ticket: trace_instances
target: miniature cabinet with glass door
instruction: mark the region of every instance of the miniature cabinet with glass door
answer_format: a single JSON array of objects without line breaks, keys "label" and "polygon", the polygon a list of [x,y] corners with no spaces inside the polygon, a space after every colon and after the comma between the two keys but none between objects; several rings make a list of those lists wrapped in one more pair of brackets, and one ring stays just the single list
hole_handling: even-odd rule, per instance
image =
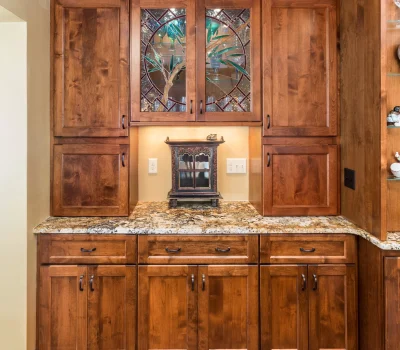
[{"label": "miniature cabinet with glass door", "polygon": [[132,5],[131,31],[132,45],[132,76],[131,117],[133,122],[205,122],[209,121],[230,122],[261,121],[260,34],[260,0],[242,0],[231,2],[212,0],[175,0],[168,2],[168,7],[163,7],[151,0],[133,0]]}]

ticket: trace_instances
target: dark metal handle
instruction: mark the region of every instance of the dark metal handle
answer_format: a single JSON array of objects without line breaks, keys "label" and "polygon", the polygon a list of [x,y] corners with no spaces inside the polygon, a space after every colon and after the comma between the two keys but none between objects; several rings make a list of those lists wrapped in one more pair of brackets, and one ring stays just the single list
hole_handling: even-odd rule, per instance
[{"label": "dark metal handle", "polygon": [[122,128],[125,129],[125,115],[123,115],[122,118]]},{"label": "dark metal handle", "polygon": [[202,274],[202,290],[205,291],[206,278],[205,275],[206,274]]},{"label": "dark metal handle", "polygon": [[270,121],[270,115],[267,115],[267,129],[270,129],[271,124]]},{"label": "dark metal handle", "polygon": [[122,166],[125,167],[126,166],[125,163],[125,153],[122,153]]},{"label": "dark metal handle", "polygon": [[192,106],[193,104],[193,100],[190,100],[190,114],[194,113],[193,112]]},{"label": "dark metal handle", "polygon": [[203,100],[200,100],[200,114],[203,114]]},{"label": "dark metal handle", "polygon": [[94,281],[94,276],[93,274],[90,278],[89,285],[90,285],[90,289],[93,293],[94,289],[93,285]]},{"label": "dark metal handle", "polygon": [[181,248],[173,249],[169,249],[168,247],[164,249],[167,251],[165,252],[172,253],[179,253],[181,250]]},{"label": "dark metal handle", "polygon": [[84,291],[83,285],[83,281],[84,275],[81,275],[79,281],[79,289],[80,291]]},{"label": "dark metal handle", "polygon": [[225,253],[230,252],[231,248],[229,247],[226,249],[222,249],[217,247],[215,248],[216,252]]},{"label": "dark metal handle", "polygon": [[314,283],[313,285],[313,289],[315,292],[318,288],[318,279],[316,274],[313,274]]},{"label": "dark metal handle", "polygon": [[301,275],[302,279],[302,285],[301,289],[303,292],[306,288],[307,282],[306,283],[306,278],[305,274],[303,274]]},{"label": "dark metal handle", "polygon": [[96,249],[96,248],[89,249],[81,248],[81,250],[80,248],[81,252],[86,253],[91,253],[97,250]]},{"label": "dark metal handle", "polygon": [[312,253],[316,251],[316,249],[314,248],[309,249],[305,249],[301,247],[300,250],[301,252],[306,253]]},{"label": "dark metal handle", "polygon": [[192,291],[194,291],[195,281],[195,276],[193,273],[191,276],[191,281]]},{"label": "dark metal handle", "polygon": [[267,167],[270,167],[271,163],[271,160],[270,153],[267,153]]}]

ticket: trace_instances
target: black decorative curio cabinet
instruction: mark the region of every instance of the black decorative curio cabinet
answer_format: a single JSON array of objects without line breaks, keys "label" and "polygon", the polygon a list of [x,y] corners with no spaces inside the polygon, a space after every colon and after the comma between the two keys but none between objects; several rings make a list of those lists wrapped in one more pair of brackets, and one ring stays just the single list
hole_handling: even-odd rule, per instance
[{"label": "black decorative curio cabinet", "polygon": [[168,195],[169,203],[172,208],[176,207],[178,201],[189,201],[210,200],[213,206],[217,207],[221,196],[217,189],[217,147],[224,142],[223,137],[219,140],[170,140],[168,137],[165,142],[171,147],[172,161],[172,188]]}]

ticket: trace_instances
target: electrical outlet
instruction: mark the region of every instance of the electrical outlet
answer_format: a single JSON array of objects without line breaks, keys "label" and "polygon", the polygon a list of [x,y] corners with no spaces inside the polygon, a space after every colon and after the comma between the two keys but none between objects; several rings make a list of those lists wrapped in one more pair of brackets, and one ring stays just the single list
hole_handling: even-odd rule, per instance
[{"label": "electrical outlet", "polygon": [[148,173],[151,174],[157,174],[158,170],[157,158],[149,158],[148,163]]},{"label": "electrical outlet", "polygon": [[228,158],[227,161],[227,173],[230,174],[246,174],[247,170],[247,163],[246,158]]},{"label": "electrical outlet", "polygon": [[345,168],[344,171],[344,185],[349,188],[355,190],[355,171],[351,169]]}]

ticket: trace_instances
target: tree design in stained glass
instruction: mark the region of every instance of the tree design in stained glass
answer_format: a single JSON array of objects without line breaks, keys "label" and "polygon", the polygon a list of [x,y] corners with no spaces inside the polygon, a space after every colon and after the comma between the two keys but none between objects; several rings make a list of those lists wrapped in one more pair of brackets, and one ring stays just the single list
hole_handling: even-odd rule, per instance
[{"label": "tree design in stained glass", "polygon": [[186,112],[186,13],[185,9],[168,8],[166,9],[141,9],[141,112]]},{"label": "tree design in stained glass", "polygon": [[251,108],[250,57],[250,9],[206,9],[206,16],[206,110],[209,112],[250,112]]}]

